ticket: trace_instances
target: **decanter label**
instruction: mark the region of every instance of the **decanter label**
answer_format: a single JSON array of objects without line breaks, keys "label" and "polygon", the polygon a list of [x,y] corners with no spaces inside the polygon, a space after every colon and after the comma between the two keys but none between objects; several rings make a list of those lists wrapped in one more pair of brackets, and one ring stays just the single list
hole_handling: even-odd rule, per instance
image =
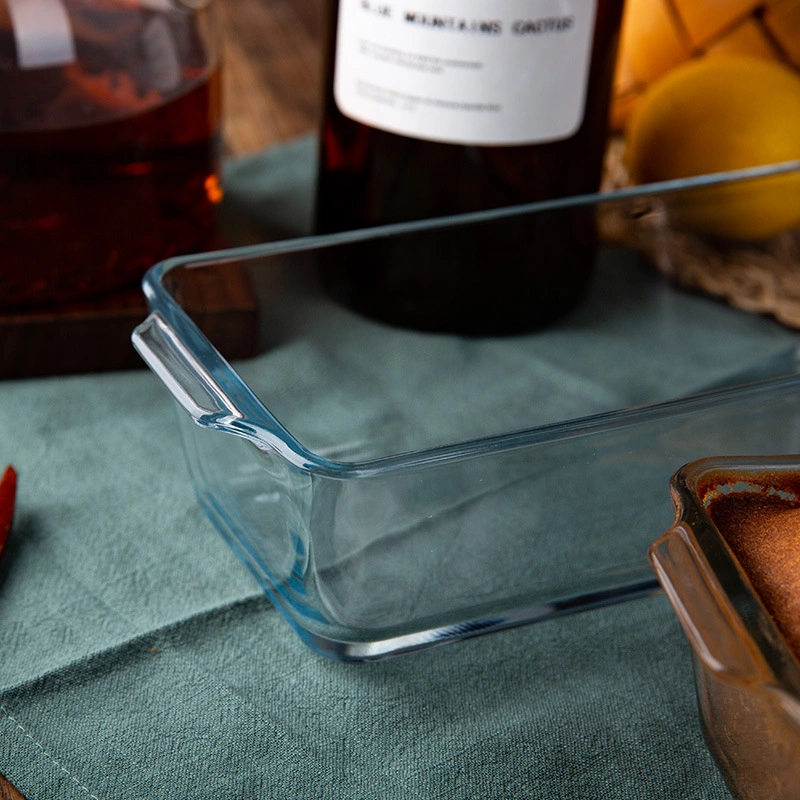
[{"label": "decanter label", "polygon": [[75,42],[66,7],[63,0],[6,0],[14,34],[18,65],[22,69],[36,69],[73,63],[76,59]]}]

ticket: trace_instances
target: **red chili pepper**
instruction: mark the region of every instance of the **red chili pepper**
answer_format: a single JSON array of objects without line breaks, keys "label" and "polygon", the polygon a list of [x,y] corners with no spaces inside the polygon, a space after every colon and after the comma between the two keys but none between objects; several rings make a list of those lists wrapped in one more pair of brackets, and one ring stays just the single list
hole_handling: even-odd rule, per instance
[{"label": "red chili pepper", "polygon": [[17,478],[17,474],[14,468],[8,465],[0,479],[0,556],[5,546],[12,525],[15,505]]}]

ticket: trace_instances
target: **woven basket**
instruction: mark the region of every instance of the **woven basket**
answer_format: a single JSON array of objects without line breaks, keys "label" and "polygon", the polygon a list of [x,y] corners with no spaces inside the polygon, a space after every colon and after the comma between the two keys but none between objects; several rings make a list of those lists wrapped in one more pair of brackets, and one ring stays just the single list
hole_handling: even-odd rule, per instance
[{"label": "woven basket", "polygon": [[[623,245],[644,254],[659,271],[670,277],[678,286],[725,300],[732,306],[748,312],[771,316],[786,326],[800,330],[800,228],[764,243],[724,242],[670,227],[665,207],[656,200],[647,199],[638,210],[612,203],[602,208],[599,219],[601,237],[607,242]],[[603,190],[610,191],[631,185],[624,166],[624,144],[620,138],[613,138],[609,145],[606,160]]]}]

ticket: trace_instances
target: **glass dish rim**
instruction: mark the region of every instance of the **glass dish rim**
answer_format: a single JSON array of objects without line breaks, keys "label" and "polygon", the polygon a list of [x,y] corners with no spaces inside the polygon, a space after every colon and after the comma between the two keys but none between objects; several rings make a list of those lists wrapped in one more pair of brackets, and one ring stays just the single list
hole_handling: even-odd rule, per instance
[{"label": "glass dish rim", "polygon": [[313,452],[284,427],[195,324],[164,285],[164,278],[174,270],[213,266],[448,227],[461,226],[539,212],[588,205],[601,205],[774,176],[800,171],[800,160],[642,185],[491,210],[322,235],[313,235],[168,258],[150,267],[140,283],[151,313],[132,333],[133,346],[167,386],[174,385],[174,377],[165,373],[158,358],[149,358],[147,341],[155,330],[177,351],[222,404],[219,414],[189,413],[197,425],[239,435],[261,449],[279,452],[291,465],[330,478],[367,478],[432,467],[442,463],[526,447],[535,444],[595,434],[619,427],[682,415],[788,385],[800,384],[800,374],[793,374],[600,413],[419,450],[387,455],[364,461],[333,460]]}]

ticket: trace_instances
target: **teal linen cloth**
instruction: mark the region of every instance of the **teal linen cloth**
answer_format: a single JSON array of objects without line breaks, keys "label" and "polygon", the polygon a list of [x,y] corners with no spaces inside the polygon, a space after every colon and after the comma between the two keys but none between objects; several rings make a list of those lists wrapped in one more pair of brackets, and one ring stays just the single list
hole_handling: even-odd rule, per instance
[{"label": "teal linen cloth", "polygon": [[[155,376],[145,371],[0,383],[0,463],[14,463],[20,474],[17,520],[0,570],[0,769],[30,800],[192,798],[292,799],[355,798],[595,798],[720,800],[730,798],[703,742],[696,709],[688,645],[663,595],[372,664],[341,664],[314,655],[301,644],[199,510],[183,460],[170,396]],[[285,232],[302,232],[307,209],[310,144],[304,142],[230,168],[231,191],[243,206],[284,209],[290,197],[296,211],[279,222]],[[736,314],[739,341],[771,342],[777,357],[794,349],[797,336],[768,321]],[[290,399],[298,362],[275,352],[263,356],[278,394]],[[330,373],[313,358],[303,380],[323,393]],[[593,411],[591,396],[574,403]]]}]

